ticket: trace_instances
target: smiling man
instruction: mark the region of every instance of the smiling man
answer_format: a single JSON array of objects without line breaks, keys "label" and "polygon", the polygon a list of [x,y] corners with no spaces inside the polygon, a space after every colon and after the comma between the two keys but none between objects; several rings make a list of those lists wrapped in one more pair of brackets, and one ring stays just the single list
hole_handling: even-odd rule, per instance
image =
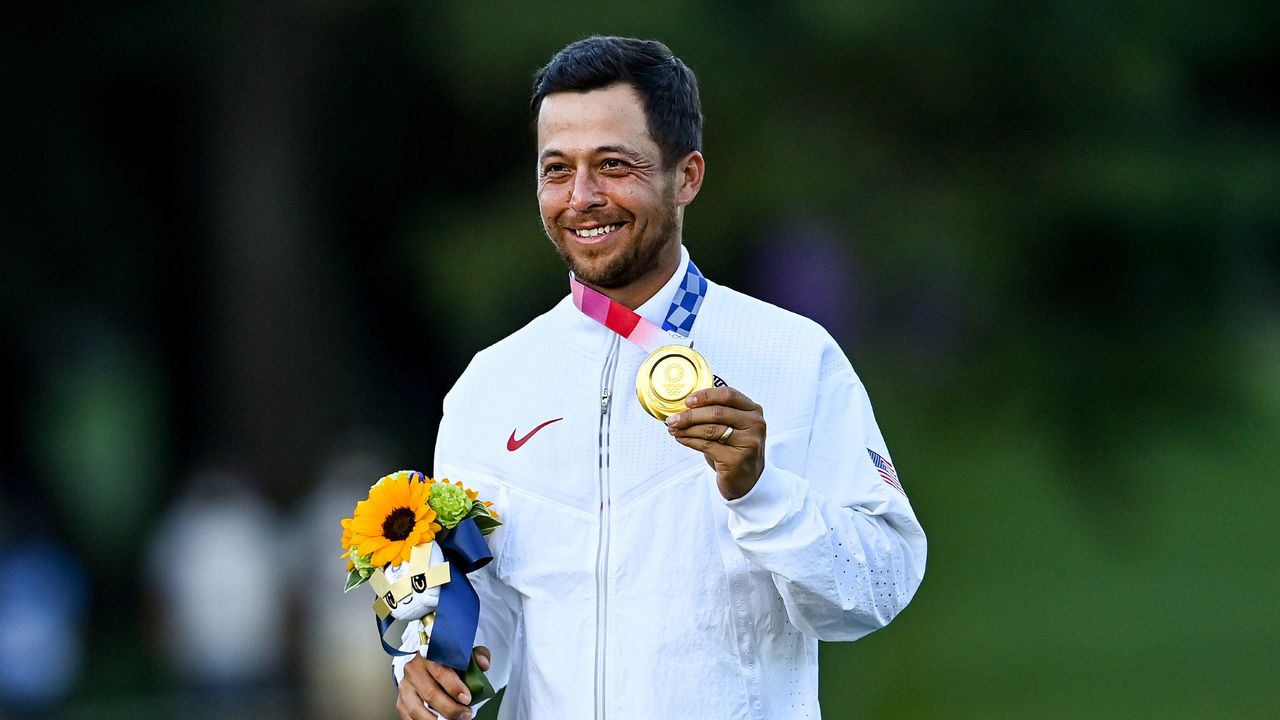
[{"label": "smiling man", "polygon": [[[494,502],[505,523],[490,539],[495,561],[473,575],[483,605],[475,655],[497,687],[506,687],[500,718],[818,718],[818,641],[853,641],[887,624],[912,598],[923,576],[927,543],[900,483],[862,385],[837,343],[816,323],[705,279],[682,243],[683,214],[704,182],[700,105],[694,74],[660,42],[595,36],[564,47],[536,76],[531,107],[537,134],[537,194],[544,230],[570,270],[570,293],[551,310],[475,357],[446,399],[436,450],[435,475],[464,480]],[[415,655],[394,663],[399,686],[397,708],[402,718],[469,718],[471,697],[453,671]],[[415,648],[419,627],[406,630],[406,650]]]},{"label": "smiling man", "polygon": [[539,150],[538,197],[544,228],[563,259],[581,282],[604,291],[620,303],[633,309],[653,295],[675,271],[680,259],[680,241],[683,209],[696,197],[703,177],[703,157],[696,150],[669,162],[649,132],[641,96],[631,84],[615,84],[589,93],[556,92],[542,99],[537,121]]}]

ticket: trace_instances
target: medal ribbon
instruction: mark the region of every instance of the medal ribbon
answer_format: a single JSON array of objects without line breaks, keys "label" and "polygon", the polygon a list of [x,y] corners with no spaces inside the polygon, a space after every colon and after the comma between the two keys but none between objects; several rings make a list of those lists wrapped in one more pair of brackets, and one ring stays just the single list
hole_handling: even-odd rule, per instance
[{"label": "medal ribbon", "polygon": [[580,311],[651,354],[660,347],[673,344],[691,345],[688,338],[708,286],[706,279],[690,259],[687,264],[685,277],[676,291],[661,328],[647,319],[601,293],[583,284],[570,273],[570,283],[574,304]]}]

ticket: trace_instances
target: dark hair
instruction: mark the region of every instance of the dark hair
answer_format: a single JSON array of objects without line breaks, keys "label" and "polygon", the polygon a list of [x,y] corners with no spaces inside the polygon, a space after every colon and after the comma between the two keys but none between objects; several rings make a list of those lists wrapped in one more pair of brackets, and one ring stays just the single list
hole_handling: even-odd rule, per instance
[{"label": "dark hair", "polygon": [[668,168],[690,151],[702,149],[702,116],[696,78],[693,72],[661,42],[611,36],[592,36],[577,41],[560,50],[535,76],[530,107],[535,126],[543,99],[549,94],[562,91],[587,92],[620,83],[630,84],[640,96],[649,133],[661,149],[663,166]]}]

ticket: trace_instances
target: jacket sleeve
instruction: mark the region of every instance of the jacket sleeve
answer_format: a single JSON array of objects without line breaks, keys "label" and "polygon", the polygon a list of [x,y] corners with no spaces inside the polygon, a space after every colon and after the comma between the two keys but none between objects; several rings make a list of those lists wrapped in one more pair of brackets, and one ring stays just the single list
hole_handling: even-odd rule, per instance
[{"label": "jacket sleeve", "polygon": [[804,466],[800,474],[768,464],[754,487],[744,496],[728,502],[730,533],[748,560],[770,572],[792,623],[806,633],[824,641],[853,641],[887,624],[911,600],[923,577],[926,555],[926,538],[905,494],[879,474],[871,453],[877,453],[888,465],[889,477],[896,480],[887,448],[877,426],[866,391],[842,352],[831,340],[822,366],[829,369],[819,377]]},{"label": "jacket sleeve", "polygon": [[[519,600],[516,592],[496,576],[506,533],[505,526],[500,526],[487,538],[494,560],[482,568],[468,575],[479,598],[480,610],[475,646],[487,647],[491,652],[490,668],[485,673],[495,690],[505,687],[509,681],[512,664],[512,656],[517,628]],[[507,506],[507,496],[499,483],[474,471],[457,469],[437,461],[437,472],[441,477],[466,478],[467,484],[480,493],[480,498],[495,502],[494,509],[500,512]]]}]

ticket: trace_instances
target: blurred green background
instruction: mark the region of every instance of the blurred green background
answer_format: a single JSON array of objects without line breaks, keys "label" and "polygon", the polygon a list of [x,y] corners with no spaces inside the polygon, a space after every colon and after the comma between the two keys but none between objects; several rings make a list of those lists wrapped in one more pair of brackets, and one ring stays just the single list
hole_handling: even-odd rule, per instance
[{"label": "blurred green background", "polygon": [[441,398],[473,353],[542,312],[566,293],[564,271],[537,224],[527,100],[532,72],[566,43],[593,32],[660,38],[699,74],[706,119],[707,184],[686,217],[686,245],[709,277],[820,319],[840,341],[866,384],[901,476],[931,540],[927,577],[915,601],[893,625],[857,643],[823,646],[822,703],[827,718],[1263,718],[1280,708],[1276,468],[1280,412],[1280,12],[1274,2],[777,3],[649,2],[623,10],[580,1],[542,5],[362,1],[181,3],[142,2],[23,5],[0,24],[0,240],[0,717],[392,717],[392,692],[363,596],[335,605],[343,577],[336,524],[379,474],[406,466],[428,471]]}]

